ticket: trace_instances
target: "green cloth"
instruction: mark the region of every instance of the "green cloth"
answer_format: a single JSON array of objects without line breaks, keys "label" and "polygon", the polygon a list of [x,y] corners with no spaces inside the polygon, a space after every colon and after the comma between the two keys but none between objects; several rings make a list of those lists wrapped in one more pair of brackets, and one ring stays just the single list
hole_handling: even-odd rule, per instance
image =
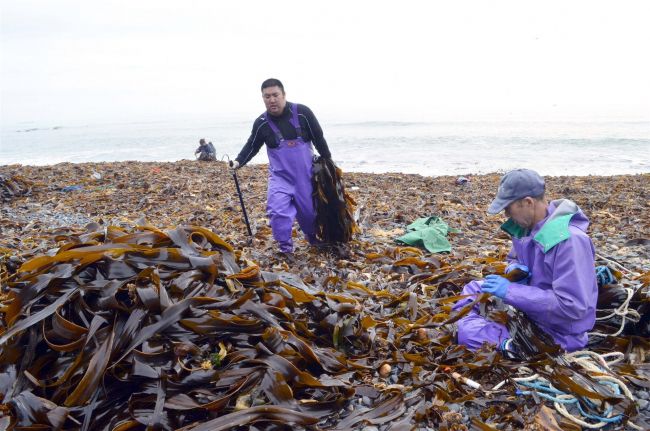
[{"label": "green cloth", "polygon": [[413,246],[424,247],[430,252],[434,253],[451,251],[451,245],[447,239],[448,232],[456,232],[456,230],[450,229],[447,224],[441,217],[434,216],[417,219],[407,227],[407,233],[396,239],[396,241]]}]

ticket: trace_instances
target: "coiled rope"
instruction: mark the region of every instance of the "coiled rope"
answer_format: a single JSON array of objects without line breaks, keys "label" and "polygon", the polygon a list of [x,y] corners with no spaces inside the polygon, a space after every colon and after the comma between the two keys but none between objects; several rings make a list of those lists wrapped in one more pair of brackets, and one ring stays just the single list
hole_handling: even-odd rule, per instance
[{"label": "coiled rope", "polygon": [[[620,306],[615,309],[606,309],[611,311],[608,315],[596,318],[596,321],[600,321],[609,319],[615,316],[621,316],[621,324],[619,329],[614,334],[609,334],[597,331],[589,332],[588,335],[604,337],[611,336],[617,336],[623,332],[627,320],[634,323],[639,322],[641,315],[635,310],[628,307],[634,294],[634,289],[628,287],[624,287],[627,293],[627,298]],[[602,309],[597,311],[603,311]]]},{"label": "coiled rope", "polygon": [[[531,373],[531,376],[512,378],[516,383],[527,389],[517,390],[517,394],[526,395],[536,395],[552,402],[557,412],[569,420],[583,427],[591,429],[597,429],[613,423],[617,423],[623,421],[623,415],[613,415],[613,408],[609,403],[563,392],[555,387],[545,378],[523,366],[519,373]],[[589,375],[603,385],[611,390],[613,395],[623,395],[634,402],[635,398],[624,382],[614,376],[611,366],[623,360],[625,355],[619,351],[601,355],[590,351],[578,351],[563,355],[567,362],[578,365]],[[594,410],[601,409],[599,414],[590,413],[584,410],[581,401]],[[577,407],[579,415],[571,413],[568,409],[569,405]],[[627,425],[635,429],[643,429],[628,420]]]}]

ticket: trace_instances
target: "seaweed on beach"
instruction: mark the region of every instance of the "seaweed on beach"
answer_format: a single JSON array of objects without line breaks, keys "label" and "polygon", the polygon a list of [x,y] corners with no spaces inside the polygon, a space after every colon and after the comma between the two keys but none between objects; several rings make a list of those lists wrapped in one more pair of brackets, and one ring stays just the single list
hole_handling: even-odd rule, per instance
[{"label": "seaweed on beach", "polygon": [[[642,334],[643,322],[626,324],[623,334],[597,337],[589,351],[606,361],[607,369],[590,373],[562,354],[537,354],[522,362],[507,360],[490,345],[473,352],[455,344],[454,324],[468,309],[452,312],[464,284],[489,274],[503,274],[510,241],[499,229],[500,218],[486,216],[485,209],[498,184],[498,175],[474,176],[471,182],[459,186],[452,177],[427,178],[414,175],[345,173],[345,182],[358,207],[358,232],[346,246],[347,254],[311,247],[296,234],[295,262],[285,262],[274,256],[275,245],[265,218],[265,167],[252,166],[238,172],[255,234],[250,245],[225,163],[203,164],[184,161],[173,163],[114,163],[21,167],[16,172],[35,181],[30,194],[12,199],[0,211],[1,318],[0,428],[16,423],[45,424],[52,429],[146,429],[149,423],[159,423],[161,429],[366,429],[474,429],[487,430],[580,429],[558,411],[554,403],[534,393],[525,396],[515,379],[539,377],[576,396],[585,411],[601,416],[607,411],[601,399],[607,399],[617,420],[603,429],[650,428],[649,408],[643,401],[650,389],[650,344]],[[548,195],[572,197],[588,213],[599,262],[621,272],[617,286],[634,291],[630,307],[646,317],[650,279],[643,255],[646,243],[629,241],[648,237],[646,176],[615,177],[557,177],[548,181]],[[432,254],[393,242],[410,220],[436,212],[458,231],[450,234],[451,253]],[[488,295],[477,295],[476,302],[490,318],[508,324],[508,313],[496,308]],[[633,396],[619,395],[593,377],[600,372],[615,377],[631,389]],[[612,322],[596,328],[610,335],[621,327]],[[575,403],[569,413],[582,417]]]},{"label": "seaweed on beach", "polygon": [[[408,427],[413,421],[434,426],[455,423],[449,413],[462,406],[480,427],[497,420],[508,429],[518,429],[525,417],[534,420],[538,408],[522,400],[513,404],[500,395],[482,399],[485,389],[517,373],[519,364],[507,361],[491,349],[472,352],[453,343],[452,323],[464,314],[449,311],[457,290],[451,282],[457,269],[439,261],[424,260],[420,249],[397,247],[385,255],[370,255],[371,260],[388,260],[394,269],[413,273],[398,284],[378,290],[333,276],[319,289],[286,272],[265,272],[208,229],[186,225],[165,232],[147,224],[130,229],[93,226],[85,231],[72,233],[55,253],[37,256],[25,262],[9,280],[1,309],[6,328],[0,335],[0,395],[12,427],[43,425],[55,429],[104,430],[151,427],[161,429],[209,430],[256,424],[263,427],[290,422],[296,426],[344,430],[370,424],[382,425],[396,420]],[[436,302],[422,301],[423,293],[430,289],[449,291]],[[553,365],[557,373],[568,366],[547,358],[536,366]],[[562,381],[567,389],[574,390],[575,370]],[[634,414],[622,399],[623,412]],[[505,410],[492,407],[505,402]],[[481,294],[478,303],[488,298]]]},{"label": "seaweed on beach", "polygon": [[561,349],[545,331],[540,328],[536,324],[526,317],[525,313],[510,308],[507,313],[506,324],[510,335],[517,349],[517,355],[519,359],[529,361],[542,355],[550,356],[554,357],[560,355]]},{"label": "seaweed on beach", "polygon": [[[233,417],[222,417],[224,426],[211,425],[214,430],[238,424],[292,420],[297,425],[313,424],[337,412],[354,391],[350,383],[327,374],[357,368],[335,349],[310,344],[318,335],[311,312],[327,319],[327,315],[352,312],[342,296],[315,295],[295,285],[286,284],[279,278],[266,282],[255,264],[241,269],[230,246],[213,233],[200,227],[181,227],[166,233],[145,225],[130,233],[116,228],[84,233],[51,256],[38,256],[24,263],[10,282],[1,309],[6,326],[0,337],[1,388],[5,410],[11,409],[13,427],[41,425],[59,429],[121,429],[139,424],[159,429],[194,428],[194,424],[226,411]],[[267,406],[277,404],[277,412]]]},{"label": "seaweed on beach", "polygon": [[28,180],[19,175],[4,175],[0,174],[0,196],[3,201],[8,201],[16,197],[28,195],[31,191],[32,183]]},{"label": "seaweed on beach", "polygon": [[331,159],[320,157],[314,162],[312,178],[313,188],[313,195],[316,213],[316,234],[318,239],[328,244],[345,243],[350,241],[356,230],[356,225],[353,214],[355,202],[345,190],[341,171]]}]

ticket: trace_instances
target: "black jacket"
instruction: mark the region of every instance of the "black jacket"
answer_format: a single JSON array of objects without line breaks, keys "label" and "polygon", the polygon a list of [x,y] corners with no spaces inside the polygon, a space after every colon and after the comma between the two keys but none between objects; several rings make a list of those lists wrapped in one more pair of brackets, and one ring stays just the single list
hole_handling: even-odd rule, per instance
[{"label": "black jacket", "polygon": [[[268,123],[264,118],[263,114],[255,120],[250,137],[236,159],[242,166],[249,162],[259,151],[264,143],[271,148],[276,148],[278,144],[276,137]],[[322,129],[312,111],[305,105],[297,104],[297,111],[304,141],[311,141],[320,155],[326,158],[331,158],[331,154],[324,138]],[[279,117],[271,116],[285,139],[289,140],[297,138],[296,130],[290,122],[291,115],[290,106],[291,105],[288,101],[283,112]]]}]

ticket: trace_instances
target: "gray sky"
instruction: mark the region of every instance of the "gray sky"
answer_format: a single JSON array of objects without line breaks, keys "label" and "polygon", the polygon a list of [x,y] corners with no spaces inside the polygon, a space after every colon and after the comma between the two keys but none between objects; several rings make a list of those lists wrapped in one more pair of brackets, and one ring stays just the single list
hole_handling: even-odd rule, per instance
[{"label": "gray sky", "polygon": [[2,123],[107,121],[190,116],[252,118],[263,110],[259,86],[269,76],[283,80],[289,100],[307,104],[322,118],[338,121],[537,120],[650,120],[650,26],[648,22],[650,4],[646,1],[522,1],[352,1],[189,1],[1,0],[1,71]]}]

